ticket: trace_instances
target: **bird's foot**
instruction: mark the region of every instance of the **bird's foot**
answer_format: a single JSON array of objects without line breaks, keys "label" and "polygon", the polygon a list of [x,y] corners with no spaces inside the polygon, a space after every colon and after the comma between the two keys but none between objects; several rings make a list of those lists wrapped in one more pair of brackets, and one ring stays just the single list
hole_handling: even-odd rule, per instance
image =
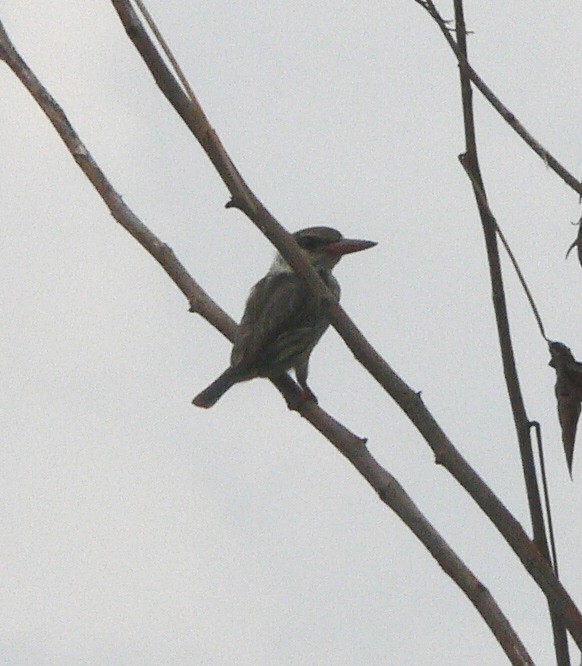
[{"label": "bird's foot", "polygon": [[317,398],[313,392],[307,387],[304,387],[300,392],[296,392],[291,396],[287,398],[287,405],[290,410],[295,411],[301,411],[301,408],[308,402],[312,402],[318,404]]},{"label": "bird's foot", "polygon": [[309,401],[311,401],[318,405],[318,400],[314,393],[313,393],[309,387],[305,386],[302,391],[299,398],[302,403]]}]

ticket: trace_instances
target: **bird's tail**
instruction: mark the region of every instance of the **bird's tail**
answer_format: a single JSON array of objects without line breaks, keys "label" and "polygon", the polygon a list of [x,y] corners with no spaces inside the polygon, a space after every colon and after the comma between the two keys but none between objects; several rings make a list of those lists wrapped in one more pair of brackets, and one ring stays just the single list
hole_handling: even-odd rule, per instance
[{"label": "bird's tail", "polygon": [[234,367],[229,367],[213,382],[193,399],[192,403],[196,406],[207,409],[213,406],[222,396],[226,391],[230,389],[233,385],[241,380],[240,372]]}]

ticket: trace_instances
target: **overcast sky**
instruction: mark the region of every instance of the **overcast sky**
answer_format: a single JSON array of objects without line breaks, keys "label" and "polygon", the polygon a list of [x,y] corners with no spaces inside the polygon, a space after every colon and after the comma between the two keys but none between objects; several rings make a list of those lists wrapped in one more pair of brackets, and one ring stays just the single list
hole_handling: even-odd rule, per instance
[{"label": "overcast sky", "polygon": [[[230,344],[194,314],[160,267],[116,224],[39,109],[4,64],[0,68],[1,345],[0,472],[0,660],[1,664],[356,665],[502,665],[507,661],[479,615],[418,542],[326,440],[287,408],[267,381],[237,385],[212,411],[197,410],[189,401],[227,365]],[[463,145],[457,66],[437,27],[413,0],[385,2],[188,2],[147,1],[216,130],[256,194],[289,230],[324,224],[379,243],[376,249],[346,258],[336,270],[347,311],[397,372],[418,391],[458,448],[530,531],[520,462],[501,369],[482,235],[468,181],[456,158]],[[129,207],[174,251],[201,285],[238,320],[249,288],[266,271],[274,252],[256,229],[237,211],[223,209],[229,195],[204,154],[155,86],[108,2],[2,0],[0,18],[22,55],[56,99]],[[328,332],[312,357],[310,382],[323,407],[361,436],[493,594],[539,665],[554,662],[546,602],[496,531],[442,468],[400,411],[356,362],[335,331]],[[466,3],[471,59],[476,69],[536,138],[576,175],[582,173],[581,15],[579,2],[471,2]],[[577,198],[476,94],[478,140],[489,201],[520,262],[551,338],[562,340],[581,358],[582,271],[575,258],[563,261],[580,213]],[[574,483],[569,481],[558,428],[548,352],[514,276],[505,270],[511,322],[528,415],[542,423],[563,582],[582,605],[582,451],[575,452]],[[440,3],[444,17],[452,17],[451,3]]]}]

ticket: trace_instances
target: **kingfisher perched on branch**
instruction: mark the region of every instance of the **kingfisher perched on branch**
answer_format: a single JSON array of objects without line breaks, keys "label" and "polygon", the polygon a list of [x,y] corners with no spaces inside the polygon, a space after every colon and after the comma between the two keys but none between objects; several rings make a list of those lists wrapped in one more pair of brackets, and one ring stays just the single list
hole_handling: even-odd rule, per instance
[{"label": "kingfisher perched on branch", "polygon": [[[231,365],[213,382],[193,399],[193,404],[199,407],[208,408],[214,405],[234,384],[257,377],[277,378],[293,368],[305,399],[316,399],[307,384],[309,356],[329,325],[325,306],[319,297],[313,294],[281,256],[277,254],[267,274],[251,289],[242,319],[237,331],[231,355]],[[364,250],[376,246],[376,242],[344,238],[337,230],[327,227],[311,227],[296,232],[292,235],[315,270],[338,301],[340,297],[340,286],[331,271],[344,255]]]}]

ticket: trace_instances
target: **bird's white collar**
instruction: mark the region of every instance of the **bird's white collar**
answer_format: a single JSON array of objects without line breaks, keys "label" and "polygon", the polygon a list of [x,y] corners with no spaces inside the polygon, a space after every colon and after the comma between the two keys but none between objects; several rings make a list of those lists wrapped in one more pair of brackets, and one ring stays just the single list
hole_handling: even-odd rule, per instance
[{"label": "bird's white collar", "polygon": [[279,253],[277,253],[272,263],[268,272],[269,275],[275,275],[287,273],[293,273],[293,269],[289,265],[283,258]]}]

